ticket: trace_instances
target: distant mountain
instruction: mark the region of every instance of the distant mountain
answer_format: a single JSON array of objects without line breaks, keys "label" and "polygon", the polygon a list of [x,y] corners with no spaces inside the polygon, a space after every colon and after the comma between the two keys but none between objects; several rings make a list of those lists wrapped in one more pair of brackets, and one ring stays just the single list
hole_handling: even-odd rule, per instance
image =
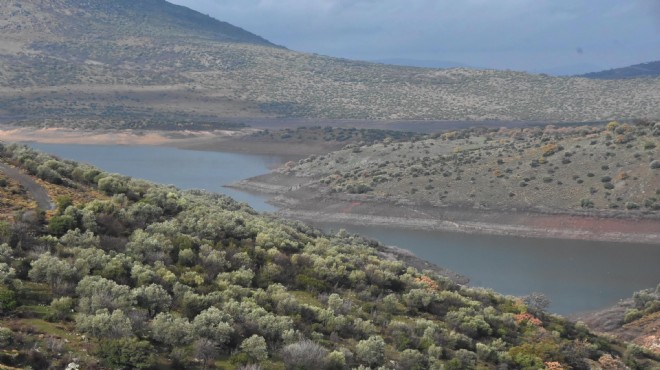
[{"label": "distant mountain", "polygon": [[452,61],[434,60],[421,60],[417,59],[395,58],[389,58],[387,59],[383,59],[373,60],[373,62],[378,63],[392,65],[405,66],[425,68],[458,68],[460,67],[471,68],[471,67],[463,63],[456,62]]},{"label": "distant mountain", "polygon": [[593,64],[585,63],[580,63],[576,64],[563,65],[547,68],[535,70],[532,72],[537,73],[544,73],[553,76],[572,76],[593,71],[602,69],[602,67]]},{"label": "distant mountain", "polygon": [[132,122],[147,120],[147,128],[161,122],[170,126],[184,120],[229,118],[290,117],[310,119],[426,120],[488,120],[593,121],[624,117],[660,117],[660,80],[604,81],[552,77],[511,71],[481,70],[463,68],[429,69],[361,62],[290,51],[242,29],[183,7],[158,0],[3,0],[0,4],[0,122],[16,116],[42,125],[99,126],[103,121],[133,127]]},{"label": "distant mountain", "polygon": [[2,24],[3,37],[39,40],[74,40],[78,39],[103,41],[124,40],[129,37],[144,37],[158,39],[187,38],[195,38],[219,41],[239,42],[275,46],[268,41],[242,29],[179,5],[175,5],[163,0],[114,0],[110,1],[94,0],[4,0],[0,6],[0,10],[4,17]]},{"label": "distant mountain", "polygon": [[597,72],[588,73],[578,76],[581,77],[596,79],[612,80],[621,79],[628,79],[650,77],[660,77],[660,60],[651,62],[633,65],[626,67],[618,68]]}]

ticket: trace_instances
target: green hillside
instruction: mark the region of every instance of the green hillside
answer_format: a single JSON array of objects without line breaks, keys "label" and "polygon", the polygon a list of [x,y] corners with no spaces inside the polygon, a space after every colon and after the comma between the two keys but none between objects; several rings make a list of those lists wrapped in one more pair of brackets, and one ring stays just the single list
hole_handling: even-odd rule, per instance
[{"label": "green hillside", "polygon": [[2,162],[16,165],[40,179],[56,198],[58,207],[44,215],[34,211],[16,212],[13,220],[0,223],[0,366],[11,368],[116,368],[320,369],[378,368],[391,369],[588,369],[627,364],[649,368],[659,360],[652,352],[589,333],[586,327],[544,312],[545,299],[536,295],[522,299],[502,296],[489,290],[464,287],[431,271],[419,271],[387,257],[378,243],[340,231],[337,235],[328,235],[299,223],[286,222],[256,213],[248,207],[218,194],[180,190],[101,171],[90,166],[56,159],[19,145],[2,145],[0,149]]}]

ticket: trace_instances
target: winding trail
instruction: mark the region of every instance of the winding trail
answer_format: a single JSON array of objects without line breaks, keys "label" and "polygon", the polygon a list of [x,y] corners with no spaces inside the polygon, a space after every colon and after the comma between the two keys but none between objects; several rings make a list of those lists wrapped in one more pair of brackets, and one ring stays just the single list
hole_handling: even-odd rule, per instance
[{"label": "winding trail", "polygon": [[54,208],[54,204],[51,199],[46,190],[29,176],[20,172],[20,171],[3,163],[0,163],[0,171],[2,172],[7,176],[13,179],[26,189],[31,196],[36,200],[38,208],[45,210],[50,210]]}]

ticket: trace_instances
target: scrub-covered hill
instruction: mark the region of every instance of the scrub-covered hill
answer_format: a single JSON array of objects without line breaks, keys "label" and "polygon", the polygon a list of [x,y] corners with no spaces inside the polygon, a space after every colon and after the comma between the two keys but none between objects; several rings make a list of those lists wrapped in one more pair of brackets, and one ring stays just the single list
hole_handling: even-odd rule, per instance
[{"label": "scrub-covered hill", "polygon": [[[645,350],[591,334],[585,327],[543,312],[544,300],[540,295],[515,300],[484,289],[464,287],[431,271],[419,271],[387,257],[381,245],[349,234],[327,235],[299,223],[286,222],[262,215],[223,196],[196,191],[185,191],[106,173],[92,167],[47,156],[18,145],[1,146],[1,161],[14,164],[52,185],[50,191],[68,190],[69,194],[56,197],[58,205],[53,214],[32,218],[19,211],[13,220],[0,223],[0,365],[12,368],[192,368],[222,368],[281,369],[306,368],[328,369],[371,368],[400,369],[540,369],[613,369],[628,364],[648,368],[659,365],[657,356]],[[93,201],[79,194],[96,194]]]},{"label": "scrub-covered hill", "polygon": [[0,54],[0,119],[52,126],[67,124],[73,126],[82,120],[103,117],[103,127],[130,127],[193,121],[217,121],[219,117],[288,117],[386,120],[527,120],[588,121],[620,118],[660,116],[660,78],[614,81],[605,81],[580,78],[560,78],[509,71],[454,69],[425,69],[353,61],[295,52],[274,45],[256,35],[185,8],[162,1],[7,0],[0,4],[0,25],[3,35]]},{"label": "scrub-covered hill", "polygon": [[393,225],[473,232],[584,239],[660,242],[660,217],[660,124],[646,119],[631,123],[610,122],[606,125],[574,126],[551,125],[528,128],[473,128],[396,140],[392,137],[374,142],[354,142],[337,151],[288,163],[276,172],[239,182],[235,186],[275,193],[287,216],[312,220],[319,217],[339,221]]},{"label": "scrub-covered hill", "polygon": [[612,122],[607,125],[570,127],[550,126],[525,129],[474,129],[454,131],[393,143],[391,139],[368,145],[352,144],[341,150],[326,155],[310,157],[281,171],[298,177],[317,180],[306,184],[333,194],[363,194],[394,201],[488,208],[546,209],[555,210],[639,210],[654,212],[660,209],[660,159],[660,123],[639,120],[638,124]]},{"label": "scrub-covered hill", "polygon": [[629,79],[633,78],[656,77],[660,76],[660,61],[652,61],[654,62],[643,63],[620,68],[616,68],[598,72],[594,72],[581,75],[580,77],[595,79]]}]

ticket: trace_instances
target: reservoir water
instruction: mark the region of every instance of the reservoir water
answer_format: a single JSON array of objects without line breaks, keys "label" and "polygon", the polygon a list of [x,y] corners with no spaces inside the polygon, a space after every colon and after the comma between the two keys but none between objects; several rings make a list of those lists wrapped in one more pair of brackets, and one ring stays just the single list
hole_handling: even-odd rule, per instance
[{"label": "reservoir water", "polygon": [[[543,292],[551,301],[550,311],[563,314],[567,314],[604,308],[632,295],[633,291],[656,286],[660,281],[660,245],[654,245],[488,236],[340,224],[321,223],[316,225],[326,230],[344,229],[380,240],[384,244],[397,246],[411,250],[418,256],[469,277],[471,281],[470,285],[491,288],[500,293],[520,296],[535,292]],[[249,204],[259,211],[275,211],[274,207],[265,202],[267,197],[226,188],[222,186],[238,180],[265,173],[288,159],[282,157],[182,150],[166,147],[103,145],[33,144],[34,148],[68,159],[89,163],[110,172],[115,172],[164,184],[172,184],[183,189],[197,188],[224,193]]]},{"label": "reservoir water", "polygon": [[239,201],[249,203],[256,211],[276,211],[275,207],[267,203],[268,196],[240,191],[222,186],[239,180],[263,174],[285,162],[284,157],[184,150],[169,147],[151,146],[61,144],[30,143],[31,147],[64,158],[90,164],[108,172],[116,173],[168,185],[174,185],[182,189],[201,189],[226,194]]}]

